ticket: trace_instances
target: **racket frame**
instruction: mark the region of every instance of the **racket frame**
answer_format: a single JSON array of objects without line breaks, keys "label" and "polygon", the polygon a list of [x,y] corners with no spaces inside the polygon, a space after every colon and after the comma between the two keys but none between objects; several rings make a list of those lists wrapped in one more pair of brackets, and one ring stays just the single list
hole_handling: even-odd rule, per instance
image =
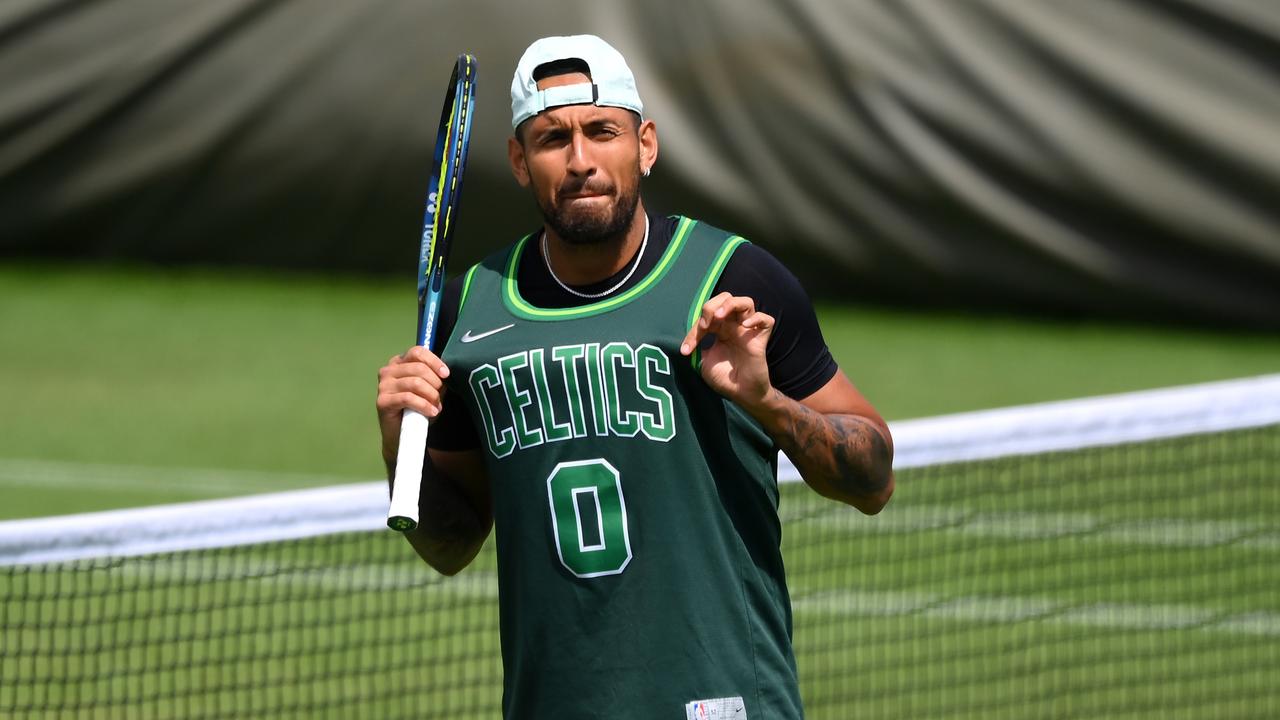
[{"label": "racket frame", "polygon": [[[436,353],[438,320],[445,281],[445,271],[460,199],[474,113],[477,65],[475,56],[463,53],[458,57],[451,75],[442,110],[433,157],[433,172],[429,184],[421,237],[418,271],[418,321],[416,344]],[[426,417],[412,409],[404,409],[387,524],[391,529],[406,532],[416,529],[419,519],[419,502],[429,424]]]}]

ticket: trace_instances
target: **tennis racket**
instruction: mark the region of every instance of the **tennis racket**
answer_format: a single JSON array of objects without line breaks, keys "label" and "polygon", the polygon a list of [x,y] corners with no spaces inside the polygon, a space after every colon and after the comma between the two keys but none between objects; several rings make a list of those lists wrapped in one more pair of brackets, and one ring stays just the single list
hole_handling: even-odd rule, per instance
[{"label": "tennis racket", "polygon": [[[474,55],[464,54],[459,56],[452,73],[442,111],[433,159],[433,174],[430,181],[423,226],[418,272],[418,303],[419,315],[416,342],[436,352],[436,329],[445,277],[445,267],[458,210],[474,111],[477,64]],[[390,528],[403,532],[415,529],[419,518],[419,501],[428,430],[428,418],[413,410],[405,409],[403,416],[391,501],[387,522]]]}]

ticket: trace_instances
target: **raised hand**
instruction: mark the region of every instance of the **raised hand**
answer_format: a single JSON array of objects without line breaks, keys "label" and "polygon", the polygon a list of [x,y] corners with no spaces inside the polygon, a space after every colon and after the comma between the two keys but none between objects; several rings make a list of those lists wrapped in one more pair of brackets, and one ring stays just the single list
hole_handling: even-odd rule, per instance
[{"label": "raised hand", "polygon": [[714,344],[702,351],[701,372],[704,379],[713,389],[748,409],[765,401],[772,390],[766,356],[766,346],[775,323],[773,316],[757,311],[753,299],[724,292],[708,300],[703,306],[699,317],[682,342],[680,354],[688,356],[708,334],[715,338]]},{"label": "raised hand", "polygon": [[399,441],[402,414],[405,408],[412,409],[429,418],[439,415],[445,390],[444,381],[450,371],[440,358],[422,346],[414,346],[401,355],[393,356],[379,371],[378,393],[376,403],[381,433],[384,458],[394,458]]}]

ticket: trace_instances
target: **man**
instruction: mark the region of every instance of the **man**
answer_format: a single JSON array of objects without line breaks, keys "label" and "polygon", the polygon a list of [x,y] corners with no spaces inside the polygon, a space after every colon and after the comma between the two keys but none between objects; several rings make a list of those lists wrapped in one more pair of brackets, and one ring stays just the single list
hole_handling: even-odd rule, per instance
[{"label": "man", "polygon": [[385,460],[392,475],[402,409],[409,407],[433,418],[421,502],[421,525],[408,539],[427,563],[449,575],[469,564],[496,524],[506,718],[797,718],[802,716],[791,638],[791,615],[780,551],[776,457],[782,448],[814,490],[873,515],[892,494],[891,440],[885,423],[831,360],[809,302],[795,278],[769,255],[737,237],[687,218],[647,215],[638,188],[658,158],[657,126],[646,117],[630,71],[617,51],[595,36],[543,38],[528,48],[512,83],[513,137],[508,140],[510,167],[519,184],[530,189],[545,221],[542,228],[450,283],[441,323],[443,359],[417,346],[381,368],[377,405]]}]

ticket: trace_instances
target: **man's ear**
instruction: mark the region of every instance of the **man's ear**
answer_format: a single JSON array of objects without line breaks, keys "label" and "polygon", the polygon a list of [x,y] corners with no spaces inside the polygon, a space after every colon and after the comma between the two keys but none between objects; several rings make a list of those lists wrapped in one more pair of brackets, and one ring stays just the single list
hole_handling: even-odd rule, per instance
[{"label": "man's ear", "polygon": [[638,132],[640,148],[640,163],[642,168],[651,169],[657,161],[659,144],[656,126],[654,120],[644,120],[640,125]]},{"label": "man's ear", "polygon": [[530,180],[526,163],[524,147],[516,137],[513,136],[508,139],[508,154],[512,172],[518,184],[522,187],[528,187]]}]

